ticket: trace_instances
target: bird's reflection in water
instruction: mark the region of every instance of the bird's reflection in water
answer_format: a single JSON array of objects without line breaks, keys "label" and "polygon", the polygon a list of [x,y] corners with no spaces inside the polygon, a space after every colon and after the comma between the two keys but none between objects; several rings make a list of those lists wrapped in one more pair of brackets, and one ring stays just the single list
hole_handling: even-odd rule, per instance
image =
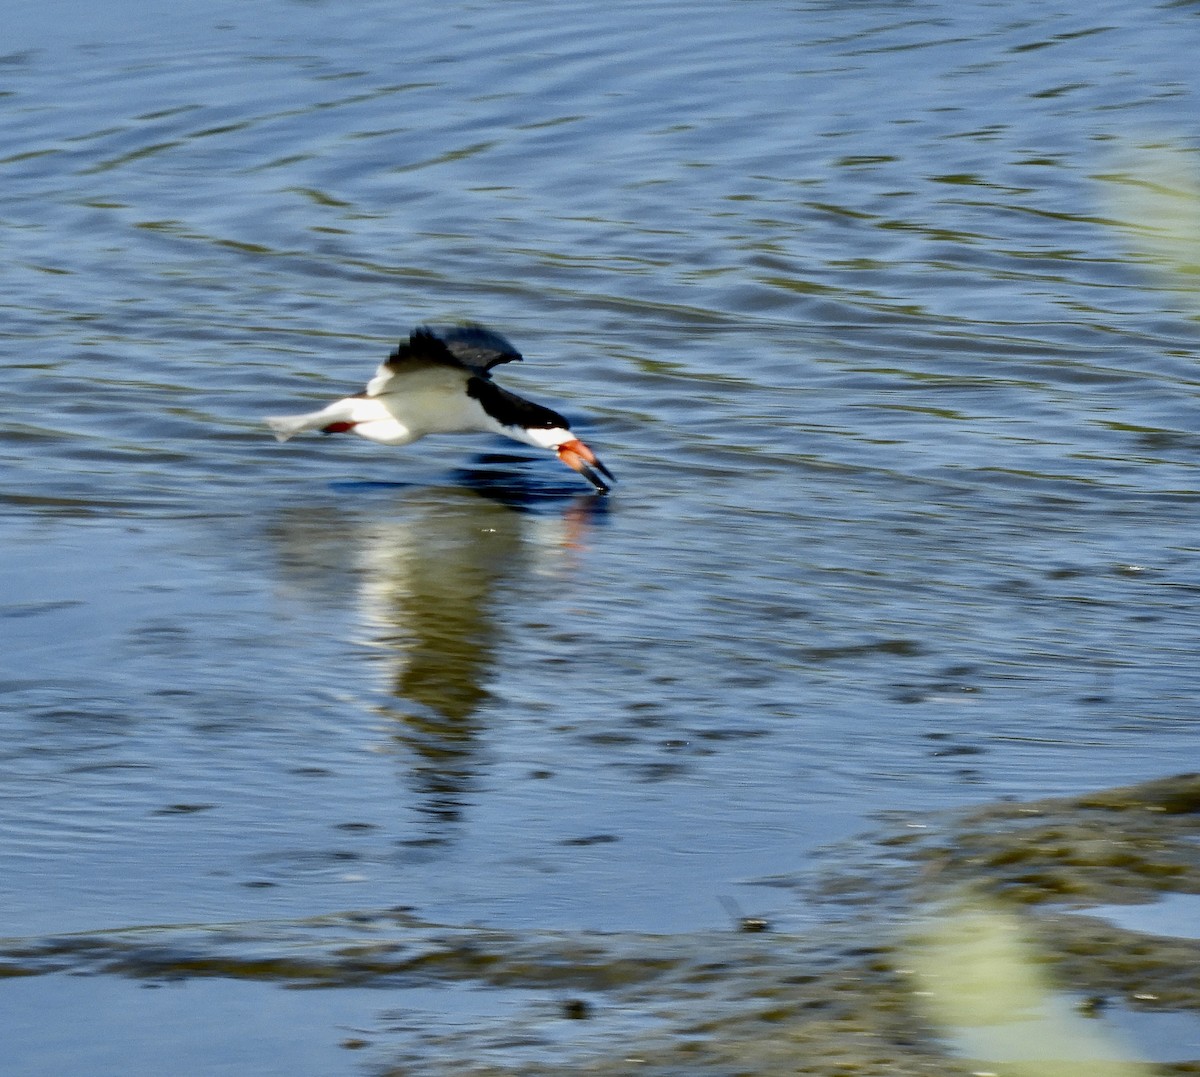
[{"label": "bird's reflection in water", "polygon": [[318,509],[287,515],[276,528],[287,578],[323,600],[351,585],[368,642],[386,662],[388,699],[377,710],[392,721],[392,744],[404,754],[424,814],[434,827],[420,841],[443,841],[469,802],[478,769],[479,710],[489,697],[488,684],[506,633],[504,607],[559,573],[569,572],[591,529],[604,518],[604,498],[579,494],[576,488],[529,478],[507,457],[482,457],[477,465],[454,474],[459,485],[430,488],[359,484],[340,484],[336,525]]}]

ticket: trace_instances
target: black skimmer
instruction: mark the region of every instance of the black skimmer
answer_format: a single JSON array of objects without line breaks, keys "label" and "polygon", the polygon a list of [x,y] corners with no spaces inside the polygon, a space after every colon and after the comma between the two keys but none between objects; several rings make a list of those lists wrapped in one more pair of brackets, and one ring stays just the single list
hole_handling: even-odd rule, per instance
[{"label": "black skimmer", "polygon": [[333,402],[321,410],[299,415],[268,417],[266,421],[281,442],[310,429],[328,434],[348,432],[385,445],[405,445],[433,433],[494,432],[538,448],[553,449],[561,461],[587,479],[601,493],[607,493],[615,478],[591,450],[571,432],[568,420],[554,411],[508,391],[491,381],[491,368],[523,358],[506,338],[481,326],[472,324],[457,326],[428,326],[415,329],[406,342],[402,342],[379,368],[363,392]]}]

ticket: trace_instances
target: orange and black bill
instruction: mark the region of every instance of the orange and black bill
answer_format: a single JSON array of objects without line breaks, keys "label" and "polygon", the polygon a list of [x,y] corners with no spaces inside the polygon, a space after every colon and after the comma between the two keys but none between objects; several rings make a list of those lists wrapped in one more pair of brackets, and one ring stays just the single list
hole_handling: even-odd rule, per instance
[{"label": "orange and black bill", "polygon": [[610,484],[617,481],[609,470],[583,442],[576,439],[560,445],[556,450],[560,460],[569,467],[578,472],[592,484],[599,493],[608,493],[611,488]]}]

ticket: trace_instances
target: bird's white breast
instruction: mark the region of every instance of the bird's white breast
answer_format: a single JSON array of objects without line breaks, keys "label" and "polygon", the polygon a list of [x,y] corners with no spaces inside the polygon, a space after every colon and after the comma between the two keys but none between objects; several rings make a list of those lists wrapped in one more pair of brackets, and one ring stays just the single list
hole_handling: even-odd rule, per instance
[{"label": "bird's white breast", "polygon": [[468,395],[466,388],[467,374],[452,368],[428,367],[394,376],[387,380],[374,379],[369,386],[383,391],[359,399],[355,412],[355,433],[368,439],[389,444],[405,444],[429,434],[477,432],[493,429],[480,403]]}]

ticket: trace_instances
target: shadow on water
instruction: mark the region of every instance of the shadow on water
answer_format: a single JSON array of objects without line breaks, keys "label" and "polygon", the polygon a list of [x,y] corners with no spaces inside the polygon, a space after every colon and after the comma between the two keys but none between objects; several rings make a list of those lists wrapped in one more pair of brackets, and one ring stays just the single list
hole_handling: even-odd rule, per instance
[{"label": "shadow on water", "polygon": [[[531,471],[531,467],[544,462],[518,453],[494,451],[476,454],[470,463],[453,471],[451,477],[458,487],[519,512],[553,514],[569,503],[572,511],[585,516],[593,523],[607,517],[609,505],[608,497],[590,492],[572,475],[556,472],[551,476]],[[384,493],[416,488],[415,483],[384,480],[346,480],[329,483],[331,490],[354,497],[375,492]]]},{"label": "shadow on water", "polygon": [[271,529],[283,576],[317,602],[351,596],[360,622],[363,643],[374,650],[384,668],[382,696],[372,709],[390,721],[392,746],[404,758],[424,815],[433,828],[418,844],[447,841],[447,829],[461,820],[477,778],[482,708],[490,698],[489,682],[512,621],[503,611],[541,578],[571,572],[571,554],[585,548],[591,531],[606,518],[605,499],[544,481],[512,466],[514,457],[488,456],[456,473],[460,485],[424,488],[398,483],[339,483],[340,505],[286,510]]},{"label": "shadow on water", "polygon": [[530,457],[520,454],[502,452],[478,453],[468,466],[455,470],[453,477],[458,483],[484,497],[519,511],[530,512],[544,511],[555,512],[566,502],[570,503],[573,514],[585,516],[590,523],[597,523],[607,516],[609,502],[606,496],[581,491],[578,478],[556,470],[552,478],[542,473],[532,473],[529,468]]}]

